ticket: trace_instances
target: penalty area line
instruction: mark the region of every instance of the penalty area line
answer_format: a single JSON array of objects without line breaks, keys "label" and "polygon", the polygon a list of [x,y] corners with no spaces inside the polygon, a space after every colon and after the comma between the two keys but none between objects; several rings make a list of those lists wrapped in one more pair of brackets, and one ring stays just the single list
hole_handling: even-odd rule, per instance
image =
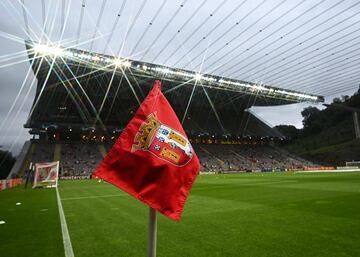
[{"label": "penalty area line", "polygon": [[65,257],[74,257],[74,255],[72,245],[70,238],[66,221],[63,209],[59,192],[57,186],[56,188],[57,200],[59,212],[63,240],[64,249],[65,253]]}]

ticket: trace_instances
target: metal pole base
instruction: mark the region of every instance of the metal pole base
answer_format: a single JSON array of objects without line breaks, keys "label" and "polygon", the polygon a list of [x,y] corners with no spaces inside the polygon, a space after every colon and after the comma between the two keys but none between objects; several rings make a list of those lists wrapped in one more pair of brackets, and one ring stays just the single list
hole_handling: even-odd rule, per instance
[{"label": "metal pole base", "polygon": [[150,207],[149,210],[149,222],[148,241],[148,257],[156,257],[156,248],[157,230],[157,221],[156,210]]}]

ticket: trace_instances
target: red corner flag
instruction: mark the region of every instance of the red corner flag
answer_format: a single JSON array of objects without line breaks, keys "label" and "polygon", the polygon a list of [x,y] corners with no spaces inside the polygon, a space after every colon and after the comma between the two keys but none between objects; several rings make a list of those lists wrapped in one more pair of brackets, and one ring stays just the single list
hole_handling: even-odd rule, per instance
[{"label": "red corner flag", "polygon": [[160,81],[156,80],[152,89],[141,105],[133,118],[129,123],[107,155],[97,168],[94,175],[99,177],[129,193],[131,195],[144,202],[152,208],[173,219],[179,221],[188,194],[200,168],[199,161],[175,113],[161,91],[161,86]]}]

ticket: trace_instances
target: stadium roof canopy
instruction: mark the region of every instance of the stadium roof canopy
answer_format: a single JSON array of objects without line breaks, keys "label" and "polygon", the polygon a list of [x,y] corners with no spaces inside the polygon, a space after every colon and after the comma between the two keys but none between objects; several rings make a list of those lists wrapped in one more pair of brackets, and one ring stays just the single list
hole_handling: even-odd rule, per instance
[{"label": "stadium roof canopy", "polygon": [[4,2],[4,7],[13,11],[25,34],[19,37],[38,42],[48,43],[130,59],[224,77],[319,95],[330,96],[357,89],[360,79],[358,71],[360,66],[358,59],[360,40],[359,20],[360,12],[360,2],[355,0],[338,0],[334,1],[322,0],[307,1],[301,0],[223,0],[219,1],[211,0],[147,0],[131,1],[127,0],[77,1],[33,1],[26,0]]},{"label": "stadium roof canopy", "polygon": [[147,93],[150,89],[154,79],[162,80],[164,93],[171,103],[178,115],[183,120],[185,128],[189,133],[203,133],[241,135],[265,135],[278,136],[268,126],[245,110],[254,105],[260,105],[265,106],[307,101],[314,102],[324,101],[322,97],[268,86],[262,84],[237,80],[175,68],[74,49],[26,41],[30,61],[38,82],[36,97],[26,126],[37,129],[52,127],[63,129],[72,128],[117,130],[126,125]]}]

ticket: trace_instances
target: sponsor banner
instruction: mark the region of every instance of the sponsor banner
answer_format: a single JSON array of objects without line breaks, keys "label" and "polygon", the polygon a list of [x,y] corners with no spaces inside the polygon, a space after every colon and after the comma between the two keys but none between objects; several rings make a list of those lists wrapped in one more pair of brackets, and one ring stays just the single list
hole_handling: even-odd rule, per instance
[{"label": "sponsor banner", "polygon": [[62,176],[60,177],[59,178],[59,179],[64,180],[79,180],[90,179],[90,176]]},{"label": "sponsor banner", "polygon": [[33,188],[44,187],[50,188],[53,187],[57,187],[58,180],[59,166],[59,162],[57,161],[58,162],[40,163],[36,163],[35,166],[35,176],[33,186]]},{"label": "sponsor banner", "polygon": [[21,184],[22,184],[22,179],[20,178],[14,178],[16,179],[11,179],[10,182],[10,188],[16,187],[17,186]]},{"label": "sponsor banner", "polygon": [[339,166],[335,168],[338,170],[350,170],[357,169],[360,167],[354,166],[340,166],[339,168]]},{"label": "sponsor banner", "polygon": [[322,166],[324,167],[306,167],[305,166],[304,171],[308,171],[323,170],[335,170],[335,167],[326,167]]},{"label": "sponsor banner", "polygon": [[211,171],[207,172],[200,172],[200,175],[211,175],[218,174],[218,173]]},{"label": "sponsor banner", "polygon": [[271,168],[262,168],[261,171],[264,172],[273,172],[273,169]]},{"label": "sponsor banner", "polygon": [[4,190],[8,188],[12,188],[17,186],[21,184],[22,184],[22,179],[20,178],[14,178],[16,179],[0,180],[0,191]]},{"label": "sponsor banner", "polygon": [[0,191],[4,190],[5,188],[6,190],[6,180],[0,180]]}]

